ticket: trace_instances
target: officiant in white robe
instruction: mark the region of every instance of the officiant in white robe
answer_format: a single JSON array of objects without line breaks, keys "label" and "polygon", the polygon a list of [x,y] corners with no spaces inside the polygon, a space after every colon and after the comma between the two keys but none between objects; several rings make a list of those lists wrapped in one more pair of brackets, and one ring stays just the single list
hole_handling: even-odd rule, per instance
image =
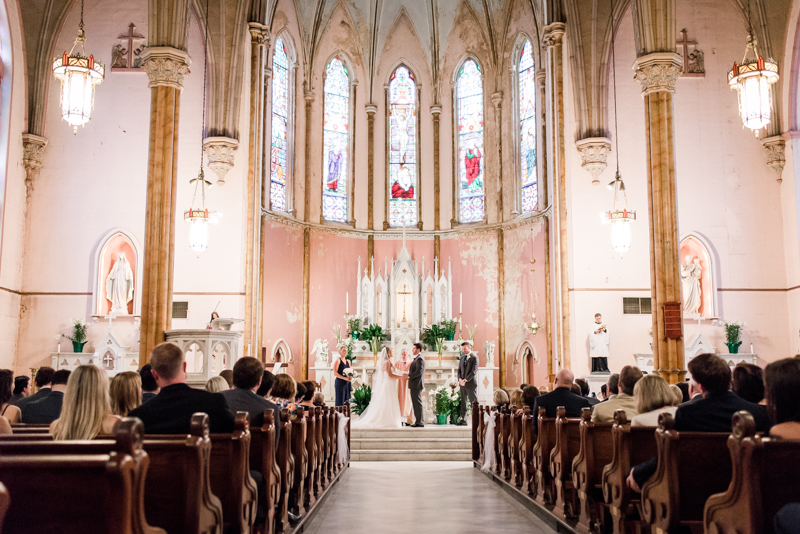
[{"label": "officiant in white robe", "polygon": [[607,373],[609,372],[607,361],[609,353],[609,335],[605,324],[603,323],[601,314],[597,313],[589,331],[590,353],[592,364],[592,373],[598,372]]}]

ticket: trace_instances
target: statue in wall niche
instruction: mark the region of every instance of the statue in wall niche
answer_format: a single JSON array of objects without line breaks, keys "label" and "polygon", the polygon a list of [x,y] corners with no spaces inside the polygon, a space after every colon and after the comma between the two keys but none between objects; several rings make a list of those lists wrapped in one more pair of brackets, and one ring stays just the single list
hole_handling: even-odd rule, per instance
[{"label": "statue in wall niche", "polygon": [[329,355],[329,345],[327,339],[317,339],[314,344],[312,348],[311,354],[316,354],[316,363],[327,363]]},{"label": "statue in wall niche", "polygon": [[702,269],[699,258],[687,255],[680,267],[680,274],[682,282],[683,306],[683,312],[688,315],[694,315],[698,314],[702,301],[701,281]]},{"label": "statue in wall niche", "polygon": [[484,352],[486,356],[486,367],[494,367],[494,359],[495,341],[484,341],[483,348]]},{"label": "statue in wall niche", "polygon": [[128,315],[128,303],[132,301],[134,288],[134,278],[132,270],[124,252],[119,252],[117,261],[112,268],[106,280],[106,297],[112,304],[110,314],[115,315]]}]

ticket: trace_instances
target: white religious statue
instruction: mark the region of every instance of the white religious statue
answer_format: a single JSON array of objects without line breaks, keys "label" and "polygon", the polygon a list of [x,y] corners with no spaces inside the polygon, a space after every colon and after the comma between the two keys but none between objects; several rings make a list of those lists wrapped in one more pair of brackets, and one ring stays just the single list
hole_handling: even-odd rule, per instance
[{"label": "white religious statue", "polygon": [[329,355],[329,345],[327,339],[317,339],[314,343],[311,353],[312,354],[316,353],[316,363],[327,363]]},{"label": "white religious statue", "polygon": [[682,282],[683,296],[683,312],[688,315],[698,314],[702,301],[701,283],[702,267],[698,258],[687,255],[684,261],[681,265],[680,274]]},{"label": "white religious statue", "polygon": [[606,326],[602,320],[601,314],[597,313],[589,331],[590,353],[592,364],[592,372],[608,373],[609,371],[607,363],[607,359],[609,354],[609,335]]},{"label": "white religious statue", "polygon": [[405,163],[405,157],[409,141],[408,126],[408,118],[405,111],[401,111],[396,120],[397,134],[401,159],[401,162]]},{"label": "white religious statue", "polygon": [[494,359],[495,341],[484,341],[483,347],[486,358],[486,367],[494,367]]},{"label": "white religious statue", "polygon": [[110,312],[113,315],[128,315],[128,303],[133,299],[134,285],[134,277],[133,272],[124,252],[119,252],[117,261],[112,268],[106,280],[106,297],[112,304]]}]

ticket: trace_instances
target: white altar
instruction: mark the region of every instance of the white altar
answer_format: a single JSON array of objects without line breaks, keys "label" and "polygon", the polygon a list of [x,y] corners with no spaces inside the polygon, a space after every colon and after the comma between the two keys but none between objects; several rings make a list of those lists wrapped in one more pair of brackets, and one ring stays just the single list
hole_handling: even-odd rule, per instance
[{"label": "white altar", "polygon": [[[51,354],[51,366],[57,370],[65,369],[73,371],[80,365],[94,364],[105,370],[110,377],[124,371],[139,371],[139,350],[132,350],[130,342],[138,343],[137,339],[140,320],[140,316],[126,315],[93,315],[98,327],[101,320],[107,320],[108,324],[104,336],[94,341],[94,351],[79,353],[58,351]],[[112,324],[116,320],[116,325]]]},{"label": "white altar", "polygon": [[[212,324],[212,329],[195,329],[171,330],[166,332],[166,341],[178,345],[184,352],[187,364],[188,384],[195,386],[205,385],[208,380],[226,369],[232,369],[239,356],[239,343],[244,333],[240,331],[229,331],[230,325],[238,321],[227,319],[217,319]],[[229,329],[218,329],[227,327]]]}]

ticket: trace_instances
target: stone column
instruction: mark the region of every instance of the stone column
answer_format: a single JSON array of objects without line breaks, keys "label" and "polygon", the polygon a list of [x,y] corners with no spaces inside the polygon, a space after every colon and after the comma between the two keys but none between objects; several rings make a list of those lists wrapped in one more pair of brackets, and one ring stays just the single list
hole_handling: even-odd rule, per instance
[{"label": "stone column", "polygon": [[673,113],[673,97],[676,81],[682,71],[682,64],[679,56],[673,52],[655,52],[638,57],[635,64],[635,79],[641,83],[645,109],[645,134],[647,142],[648,168],[648,196],[650,239],[652,314],[653,330],[653,348],[655,372],[672,383],[684,380],[684,353],[682,333],[679,322],[670,330],[665,323],[665,307],[675,310],[681,315],[681,288],[675,169],[675,153]]},{"label": "stone column", "polygon": [[502,108],[503,92],[495,92],[491,97],[495,113],[496,134],[498,165],[497,163],[498,187],[497,193],[498,201],[498,216],[497,220],[502,223],[504,219],[503,179],[503,168],[504,164],[503,160],[502,147],[503,142],[502,135],[503,128],[502,125]]},{"label": "stone column", "polygon": [[145,230],[143,278],[140,282],[142,297],[142,312],[140,332],[140,365],[146,365],[153,347],[164,341],[164,333],[171,325],[174,254],[174,237],[176,218],[177,176],[177,153],[180,107],[180,94],[183,88],[183,79],[189,72],[190,59],[186,52],[176,48],[161,46],[154,46],[146,49],[142,55],[142,69],[148,74],[151,96],[148,172]]},{"label": "stone column", "polygon": [[548,115],[551,121],[548,129],[549,135],[547,141],[552,148],[549,173],[552,177],[554,214],[553,221],[555,262],[556,300],[556,325],[558,344],[558,356],[561,367],[571,368],[570,337],[570,316],[569,293],[567,210],[565,163],[565,125],[563,88],[564,80],[563,53],[563,36],[565,32],[565,23],[556,22],[546,26],[543,41],[547,51],[546,64],[546,87]]},{"label": "stone column", "polygon": [[[434,231],[438,232],[441,228],[440,221],[440,145],[440,122],[441,106],[435,105],[430,108],[433,121],[433,169],[434,191],[434,198],[433,202],[434,208]],[[441,246],[441,240],[440,236],[437,232],[434,236],[434,257],[435,259],[434,264],[438,266],[441,262],[440,252]],[[434,276],[438,277],[439,273],[435,271]],[[425,273],[422,274],[424,279]]]},{"label": "stone column", "polygon": [[23,142],[23,166],[26,173],[25,182],[28,198],[32,192],[35,180],[41,167],[43,154],[48,142],[46,138],[36,135],[28,133],[22,134]]},{"label": "stone column", "polygon": [[368,174],[367,178],[368,182],[368,229],[373,231],[374,215],[373,211],[374,207],[373,199],[374,191],[374,130],[375,114],[377,110],[377,106],[373,104],[367,104],[366,109],[368,121]]},{"label": "stone column", "polygon": [[264,115],[264,74],[267,58],[269,38],[268,28],[260,23],[250,22],[249,29],[251,37],[250,92],[248,167],[246,182],[247,201],[246,238],[244,333],[243,339],[244,355],[260,358],[261,346],[261,318],[259,281],[262,256],[261,215],[262,201]]}]

